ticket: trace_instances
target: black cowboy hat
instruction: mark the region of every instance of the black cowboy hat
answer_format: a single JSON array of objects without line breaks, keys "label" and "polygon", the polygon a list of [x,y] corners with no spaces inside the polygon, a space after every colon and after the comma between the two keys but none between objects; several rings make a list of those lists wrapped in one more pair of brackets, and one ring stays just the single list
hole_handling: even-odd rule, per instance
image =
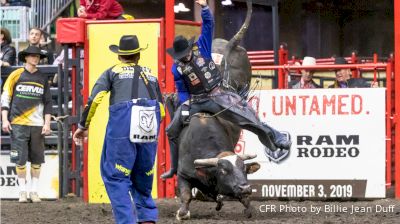
[{"label": "black cowboy hat", "polygon": [[28,55],[37,54],[35,55],[40,55],[40,59],[42,59],[46,57],[46,55],[42,53],[41,49],[35,46],[30,46],[18,53],[18,60],[22,62],[26,62],[25,59],[26,56]]},{"label": "black cowboy hat", "polygon": [[140,48],[138,39],[136,35],[125,35],[121,37],[119,42],[119,46],[115,45],[110,45],[109,48],[111,51],[119,55],[130,55],[138,53],[143,50],[147,49],[148,45],[144,48]]},{"label": "black cowboy hat", "polygon": [[167,53],[173,57],[173,58],[178,60],[186,56],[192,48],[194,41],[195,37],[194,36],[190,39],[188,40],[184,37],[180,35],[175,38],[173,43],[173,47],[167,49]]}]

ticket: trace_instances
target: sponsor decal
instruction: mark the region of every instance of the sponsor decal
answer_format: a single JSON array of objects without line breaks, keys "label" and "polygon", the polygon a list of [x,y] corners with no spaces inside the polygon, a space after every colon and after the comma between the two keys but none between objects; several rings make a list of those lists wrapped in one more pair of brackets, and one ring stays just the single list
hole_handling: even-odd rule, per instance
[{"label": "sponsor decal", "polygon": [[131,172],[132,171],[128,169],[119,164],[116,163],[115,166],[115,168],[123,173],[124,173],[125,176],[128,176]]},{"label": "sponsor decal", "polygon": [[149,176],[153,175],[155,171],[154,167],[149,171],[145,172],[147,176]]},{"label": "sponsor decal", "polygon": [[203,58],[197,58],[196,63],[199,67],[200,67],[204,66],[205,62]]},{"label": "sponsor decal", "polygon": [[345,157],[350,158],[354,158],[359,157],[360,151],[358,147],[360,144],[360,135],[335,135],[331,136],[327,135],[319,135],[316,139],[311,136],[307,135],[298,135],[296,139],[297,141],[297,157],[302,158],[318,158],[322,157],[327,158],[333,157],[340,158]]},{"label": "sponsor decal", "polygon": [[150,141],[152,140],[156,140],[157,138],[157,136],[155,135],[148,136],[136,134],[133,134],[132,137],[133,139],[138,140],[146,140],[146,143],[148,139]]},{"label": "sponsor decal", "polygon": [[182,73],[182,68],[178,66],[177,69],[177,70],[181,75]]},{"label": "sponsor decal", "polygon": [[139,110],[140,122],[140,126],[145,132],[149,132],[153,130],[154,128],[154,123],[155,125],[154,118],[154,111],[148,110],[141,110],[140,112]]},{"label": "sponsor decal", "polygon": [[42,87],[29,85],[19,84],[16,87],[16,91],[25,93],[29,95],[39,95],[44,93],[44,89]]},{"label": "sponsor decal", "polygon": [[132,66],[123,66],[121,67],[123,71],[129,71],[134,72],[135,70],[136,69]]},{"label": "sponsor decal", "polygon": [[211,73],[210,72],[206,72],[204,75],[206,79],[210,79],[211,77]]},{"label": "sponsor decal", "polygon": [[188,76],[188,77],[190,80],[192,85],[196,85],[200,83],[200,81],[195,73],[190,73]]},{"label": "sponsor decal", "polygon": [[184,67],[183,72],[183,73],[187,73],[185,74],[192,72],[193,69],[194,68],[188,65]]},{"label": "sponsor decal", "polygon": [[118,79],[132,79],[134,77],[135,69],[133,66],[121,66],[119,67],[115,67],[115,71],[113,70],[114,72],[118,73]]},{"label": "sponsor decal", "polygon": [[18,159],[19,154],[17,150],[12,150],[11,149],[10,154],[11,159]]},{"label": "sponsor decal", "polygon": [[121,79],[132,79],[134,77],[134,73],[132,72],[125,72],[118,74],[118,78]]},{"label": "sponsor decal", "polygon": [[131,117],[130,138],[131,142],[137,143],[142,142],[153,142],[157,140],[158,130],[159,122],[158,124],[156,110],[155,106],[146,106],[132,105]]},{"label": "sponsor decal", "polygon": [[212,70],[216,69],[215,68],[215,64],[211,61],[209,64],[209,68]]}]

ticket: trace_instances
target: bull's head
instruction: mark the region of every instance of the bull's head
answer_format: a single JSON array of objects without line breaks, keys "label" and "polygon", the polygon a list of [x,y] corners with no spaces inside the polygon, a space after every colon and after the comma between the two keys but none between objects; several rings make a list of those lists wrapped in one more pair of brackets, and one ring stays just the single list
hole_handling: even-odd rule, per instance
[{"label": "bull's head", "polygon": [[216,168],[215,178],[216,180],[216,187],[219,194],[230,196],[237,198],[242,198],[247,196],[251,194],[251,188],[247,180],[247,175],[256,172],[260,168],[260,164],[256,162],[245,164],[244,161],[250,159],[256,158],[256,155],[236,155],[235,154],[219,158],[198,159],[194,161],[197,173],[200,176],[205,175],[205,168],[209,168],[212,167]]}]

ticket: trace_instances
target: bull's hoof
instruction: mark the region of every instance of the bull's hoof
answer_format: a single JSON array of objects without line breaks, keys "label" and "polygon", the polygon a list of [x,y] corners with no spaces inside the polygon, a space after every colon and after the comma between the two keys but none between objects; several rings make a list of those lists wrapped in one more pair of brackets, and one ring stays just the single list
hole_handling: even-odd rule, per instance
[{"label": "bull's hoof", "polygon": [[244,215],[248,218],[251,218],[253,213],[253,209],[254,211],[253,206],[252,208],[251,206],[243,210]]},{"label": "bull's hoof", "polygon": [[223,202],[217,202],[217,205],[215,209],[217,210],[215,211],[220,211],[223,206]]},{"label": "bull's hoof", "polygon": [[189,211],[185,214],[181,214],[180,210],[178,210],[176,215],[176,219],[179,221],[185,220],[189,220],[190,218],[190,211]]}]

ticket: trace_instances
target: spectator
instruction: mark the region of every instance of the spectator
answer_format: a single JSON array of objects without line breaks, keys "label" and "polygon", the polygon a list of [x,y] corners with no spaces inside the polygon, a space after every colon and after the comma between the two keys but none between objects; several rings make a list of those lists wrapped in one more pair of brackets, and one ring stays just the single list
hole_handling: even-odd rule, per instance
[{"label": "spectator", "polygon": [[40,38],[39,45],[42,48],[48,47],[49,45],[52,41],[50,39],[48,34],[42,31],[42,34]]},{"label": "spectator", "polygon": [[[48,49],[46,38],[47,40],[46,34],[40,29],[36,27],[30,29],[28,41],[30,46],[35,46],[41,49],[42,54],[46,55],[44,56],[46,57],[42,59],[39,64],[44,65],[44,64],[49,65],[47,64],[52,64],[54,60],[53,57],[52,53],[49,48]],[[42,43],[43,45],[40,44]]]},{"label": "spectator", "polygon": [[[60,64],[62,64],[64,67],[64,58],[65,52],[64,54],[64,49],[62,49],[58,56],[57,56],[53,62],[53,65],[58,66]],[[84,60],[83,62],[84,56],[84,52],[82,48],[80,51],[80,55],[78,56],[76,56],[80,58],[80,67],[83,68],[84,64]],[[52,81],[53,84],[57,84],[58,74],[55,74]],[[72,49],[69,48],[68,51],[68,59],[72,59]]]},{"label": "spectator", "polygon": [[[65,53],[63,48],[60,53],[58,55],[53,62],[53,65],[63,64],[64,66],[64,59]],[[83,49],[81,49],[79,54],[81,55],[76,55],[77,58],[78,56],[81,60],[81,67],[83,67],[84,52]],[[72,59],[72,50],[70,47],[68,50],[68,59]]]},{"label": "spectator", "polygon": [[79,7],[77,12],[78,16],[82,18],[93,19],[101,20],[112,19],[125,19],[121,16],[123,16],[123,9],[121,5],[115,0],[80,0],[80,7]]},{"label": "spectator", "polygon": [[1,98],[2,110],[2,130],[11,134],[11,149],[10,156],[11,162],[16,163],[16,168],[20,190],[19,197],[19,202],[23,203],[27,202],[26,175],[26,162],[31,161],[31,181],[30,200],[33,202],[41,202],[37,192],[41,166],[44,161],[44,135],[49,135],[51,131],[50,128],[50,123],[52,107],[50,90],[47,81],[47,77],[43,75],[37,67],[40,59],[45,57],[37,47],[33,46],[29,46],[28,48],[20,52],[18,56],[19,60],[25,62],[25,67],[16,70],[10,74],[6,81]]},{"label": "spectator", "polygon": [[[288,85],[291,82],[295,82],[300,81],[302,73],[301,75],[301,69],[296,69],[294,70],[288,70],[288,83],[289,81]],[[297,61],[292,65],[297,66],[301,66],[301,63]]]},{"label": "spectator", "polygon": [[[306,70],[302,69],[301,72],[302,74],[300,80],[294,80],[289,83],[289,88],[294,89],[306,89],[321,88],[321,86],[314,82],[313,77],[314,71],[308,69]],[[302,66],[312,66],[316,65],[316,59],[312,57],[307,56],[303,58]]]},{"label": "spectator", "polygon": [[7,0],[0,0],[0,6],[9,6],[10,5]]},{"label": "spectator", "polygon": [[[335,83],[327,87],[330,88],[361,88],[378,87],[378,83],[373,81],[370,85],[364,78],[351,78],[352,73],[350,69],[346,68],[344,69],[339,69],[335,71],[336,78]],[[339,65],[348,64],[347,60],[345,58],[341,57],[337,57],[336,59],[335,57],[335,64]]]},{"label": "spectator", "polygon": [[111,92],[110,97],[109,118],[103,148],[101,162],[101,173],[113,210],[116,223],[153,223],[157,222],[158,210],[151,196],[153,176],[153,168],[157,151],[157,139],[161,117],[165,115],[162,103],[162,98],[157,79],[151,75],[149,69],[138,65],[140,52],[146,48],[140,48],[136,35],[121,36],[119,46],[110,44],[109,49],[118,55],[120,63],[106,70],[100,77],[95,84],[76,131],[73,136],[74,141],[79,145],[86,136],[88,127],[97,107],[107,92]]},{"label": "spectator", "polygon": [[5,27],[1,28],[0,42],[1,44],[0,61],[0,65],[3,66],[11,66],[15,65],[16,61],[16,51],[14,47],[12,46],[11,45],[12,39],[10,33]]}]

